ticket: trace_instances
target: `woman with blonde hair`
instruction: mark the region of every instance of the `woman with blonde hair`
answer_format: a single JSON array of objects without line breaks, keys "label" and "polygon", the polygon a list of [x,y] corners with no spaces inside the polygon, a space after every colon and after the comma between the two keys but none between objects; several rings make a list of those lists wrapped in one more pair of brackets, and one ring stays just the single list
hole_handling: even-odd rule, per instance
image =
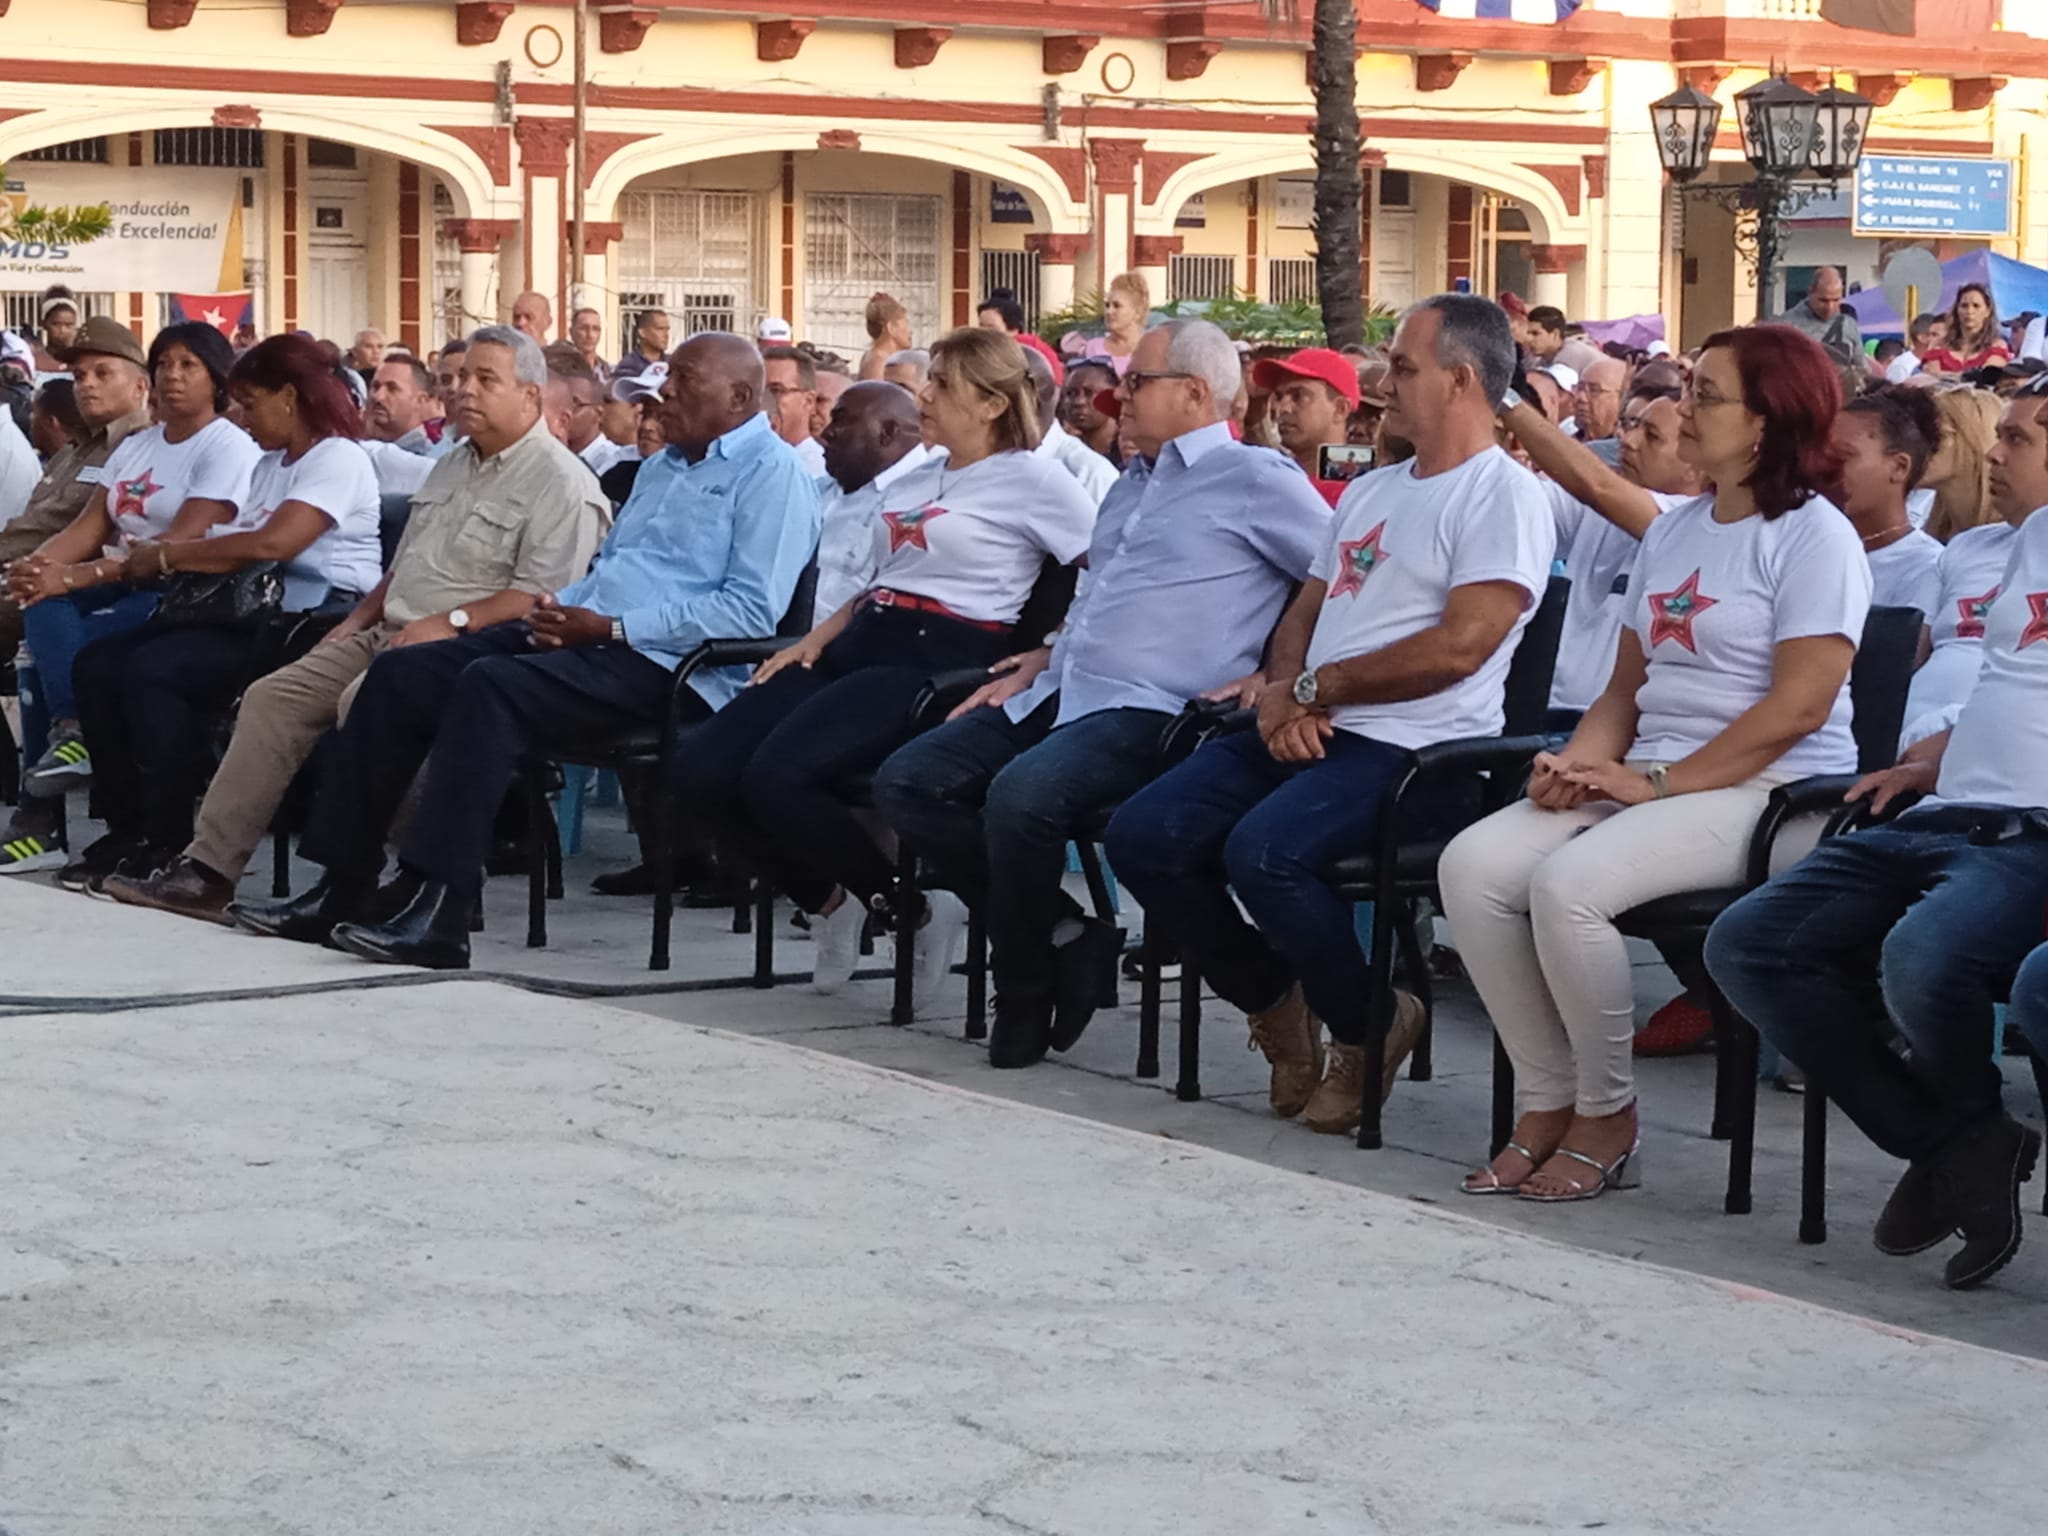
[{"label": "woman with blonde hair", "polygon": [[899,352],[910,350],[914,344],[906,306],[886,292],[877,292],[869,300],[864,321],[872,343],[860,360],[857,377],[862,381],[882,379],[889,358]]},{"label": "woman with blonde hair", "polygon": [[1933,400],[1942,422],[1942,438],[1921,479],[1920,492],[1930,493],[1923,530],[1946,545],[1959,532],[1999,520],[1990,502],[1986,456],[1994,441],[2003,403],[1989,391],[1965,388],[1937,390]]},{"label": "woman with blonde hair", "polygon": [[910,707],[928,678],[947,671],[986,667],[1040,643],[1041,636],[1015,637],[1015,628],[1045,561],[1070,566],[1089,550],[1096,505],[1058,460],[1034,452],[1042,436],[1034,385],[1019,344],[999,331],[964,326],[936,342],[919,406],[932,457],[883,491],[875,521],[877,565],[872,585],[758,668],[748,688],[681,742],[672,772],[683,803],[739,843],[814,920],[816,987],[834,991],[852,976],[867,911],[893,911],[898,899],[892,861],[838,793],[847,777],[875,768],[906,740]]},{"label": "woman with blonde hair", "polygon": [[1128,272],[1111,279],[1104,299],[1103,314],[1107,335],[1090,339],[1084,351],[1085,357],[1106,359],[1120,379],[1128,369],[1130,356],[1145,332],[1151,308],[1149,285],[1141,275]]}]

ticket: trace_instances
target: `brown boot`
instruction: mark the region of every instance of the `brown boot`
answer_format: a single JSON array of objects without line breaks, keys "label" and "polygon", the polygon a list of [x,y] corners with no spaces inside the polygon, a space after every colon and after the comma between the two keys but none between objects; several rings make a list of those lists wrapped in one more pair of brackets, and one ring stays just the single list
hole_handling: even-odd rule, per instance
[{"label": "brown boot", "polygon": [[1298,984],[1279,1001],[1266,1010],[1248,1015],[1249,1037],[1248,1049],[1261,1049],[1272,1067],[1268,1101],[1275,1114],[1288,1119],[1301,1112],[1315,1091],[1325,1069],[1320,1023],[1305,1002]]},{"label": "brown boot", "polygon": [[[1306,1107],[1305,1122],[1311,1130],[1325,1134],[1345,1134],[1357,1131],[1362,1118],[1365,1048],[1331,1040],[1327,1071]],[[1395,991],[1395,1014],[1389,1029],[1383,1061],[1381,1104],[1387,1101],[1400,1070],[1421,1037],[1425,1016],[1420,1000],[1405,992]]]},{"label": "brown boot", "polygon": [[227,909],[235,894],[234,884],[192,859],[180,856],[156,874],[140,879],[124,874],[109,875],[103,887],[105,894],[120,903],[158,909],[225,925],[233,925]]}]

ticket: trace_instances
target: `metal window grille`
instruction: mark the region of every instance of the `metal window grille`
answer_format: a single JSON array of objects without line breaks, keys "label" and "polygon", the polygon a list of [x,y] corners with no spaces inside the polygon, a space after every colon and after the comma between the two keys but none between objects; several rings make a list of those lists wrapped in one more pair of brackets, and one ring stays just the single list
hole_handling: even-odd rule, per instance
[{"label": "metal window grille", "polygon": [[755,301],[757,200],[752,193],[687,189],[659,189],[625,193],[621,200],[622,236],[619,253],[620,335],[631,338],[636,313],[649,308],[665,309],[672,316],[674,340],[708,331],[749,331],[759,312]]},{"label": "metal window grille", "polygon": [[157,165],[259,169],[265,165],[264,136],[260,130],[206,127],[156,130],[154,137],[154,160]]},{"label": "metal window grille", "polygon": [[1235,287],[1236,258],[1228,256],[1198,255],[1176,255],[1169,258],[1167,293],[1168,301],[1221,299],[1228,297]]},{"label": "metal window grille", "polygon": [[467,324],[462,309],[460,243],[446,232],[447,222],[456,216],[452,193],[438,179],[432,182],[433,256],[433,307],[438,335],[451,339],[463,334]]},{"label": "metal window grille", "polygon": [[108,163],[109,157],[107,137],[101,136],[51,145],[21,153],[14,158],[30,162]]},{"label": "metal window grille", "polygon": [[[42,298],[41,292],[0,292],[0,326],[28,337],[40,336],[40,309]],[[74,294],[81,320],[95,315],[112,313],[115,306],[115,294],[106,292]]]},{"label": "metal window grille", "polygon": [[977,301],[998,288],[1007,288],[1015,294],[1024,311],[1027,330],[1036,331],[1039,313],[1039,254],[1034,251],[985,251],[981,254],[981,287],[976,297]]},{"label": "metal window grille", "polygon": [[866,306],[875,291],[887,291],[907,308],[914,336],[928,340],[940,332],[940,201],[937,197],[814,193],[807,199],[805,241],[806,269],[803,337],[811,342],[857,356],[869,343],[865,321]]},{"label": "metal window grille", "polygon": [[1315,258],[1274,258],[1269,260],[1267,271],[1268,280],[1267,293],[1272,303],[1315,302],[1319,295]]}]

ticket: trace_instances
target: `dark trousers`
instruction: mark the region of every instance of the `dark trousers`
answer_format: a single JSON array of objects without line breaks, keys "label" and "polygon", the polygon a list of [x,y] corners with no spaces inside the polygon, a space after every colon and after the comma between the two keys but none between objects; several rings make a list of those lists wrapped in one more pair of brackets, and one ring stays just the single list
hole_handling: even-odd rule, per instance
[{"label": "dark trousers", "polygon": [[895,868],[840,793],[849,777],[877,768],[910,734],[910,710],[927,681],[941,671],[988,666],[1008,652],[1012,636],[928,614],[870,608],[858,613],[812,669],[789,668],[759,687],[749,687],[680,741],[670,780],[684,811],[734,843],[806,911],[819,911],[839,886],[866,903],[890,892]]},{"label": "dark trousers", "polygon": [[1995,1057],[1993,1007],[2030,951],[2042,940],[2048,905],[2048,838],[2029,830],[1999,843],[1973,844],[1970,830],[1988,814],[1961,808],[1934,808],[1832,840],[1728,910],[1712,928],[1705,951],[1708,969],[1729,1000],[1881,1148],[1899,1158],[1924,1161],[1966,1126],[2001,1111],[2002,1078]]},{"label": "dark trousers", "polygon": [[891,827],[932,864],[941,884],[953,889],[982,914],[989,934],[991,974],[1004,999],[1048,997],[1052,990],[1052,930],[1075,907],[1062,888],[1067,845],[1075,832],[1146,784],[1157,772],[1156,746],[1169,715],[1133,708],[1103,710],[1056,728],[1057,694],[1014,723],[998,708],[980,708],[909,743],[891,756],[875,777],[874,803]]},{"label": "dark trousers", "polygon": [[625,645],[606,644],[548,652],[532,650],[527,625],[513,622],[457,639],[384,652],[370,667],[345,725],[334,740],[301,850],[338,877],[355,884],[374,879],[384,866],[384,837],[423,765],[420,803],[400,852],[401,863],[417,873],[465,892],[479,887],[498,811],[525,754],[573,745],[664,718],[674,674]]},{"label": "dark trousers", "polygon": [[1383,798],[1406,761],[1400,749],[1340,730],[1325,743],[1326,758],[1305,766],[1277,762],[1254,730],[1205,744],[1183,763],[1132,797],[1112,819],[1106,844],[1110,862],[1152,921],[1172,935],[1221,997],[1249,1013],[1270,1008],[1299,980],[1307,1000],[1338,1041],[1358,1045],[1365,1037],[1369,983],[1368,962],[1356,936],[1351,905],[1326,885],[1322,873],[1332,862],[1372,848]]},{"label": "dark trousers", "polygon": [[245,684],[255,642],[247,627],[160,626],[152,623],[93,641],[78,653],[72,673],[80,725],[93,759],[92,809],[114,835],[146,839],[153,848],[178,851],[191,841],[196,804],[214,767],[211,731]]}]

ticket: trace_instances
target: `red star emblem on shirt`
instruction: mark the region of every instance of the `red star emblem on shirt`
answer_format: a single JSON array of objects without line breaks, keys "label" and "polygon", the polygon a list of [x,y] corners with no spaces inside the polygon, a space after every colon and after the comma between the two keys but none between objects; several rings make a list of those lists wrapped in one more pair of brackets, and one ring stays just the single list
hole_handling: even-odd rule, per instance
[{"label": "red star emblem on shirt", "polygon": [[164,488],[153,481],[153,470],[146,468],[140,477],[116,482],[112,510],[115,517],[146,517],[148,499]]},{"label": "red star emblem on shirt", "polygon": [[2030,621],[2022,631],[2015,649],[2024,649],[2035,642],[2048,637],[2048,592],[2026,594],[2031,614]]},{"label": "red star emblem on shirt", "polygon": [[1983,595],[1958,599],[1957,604],[1958,615],[1957,632],[1958,638],[1982,639],[1985,633],[1985,622],[1989,611],[2000,592],[2000,587],[1995,585]]},{"label": "red star emblem on shirt", "polygon": [[1651,619],[1650,641],[1652,648],[1667,639],[1675,640],[1690,652],[1698,653],[1692,629],[1694,620],[1720,601],[1703,596],[1698,589],[1700,572],[1696,570],[1672,591],[1648,596]]},{"label": "red star emblem on shirt", "polygon": [[1326,600],[1356,594],[1361,591],[1365,582],[1385,557],[1381,542],[1385,525],[1384,520],[1359,539],[1340,542],[1337,549],[1335,577],[1328,589]]},{"label": "red star emblem on shirt", "polygon": [[929,522],[950,510],[936,505],[907,511],[883,513],[882,520],[888,528],[891,554],[907,547],[928,551],[927,533]]}]

